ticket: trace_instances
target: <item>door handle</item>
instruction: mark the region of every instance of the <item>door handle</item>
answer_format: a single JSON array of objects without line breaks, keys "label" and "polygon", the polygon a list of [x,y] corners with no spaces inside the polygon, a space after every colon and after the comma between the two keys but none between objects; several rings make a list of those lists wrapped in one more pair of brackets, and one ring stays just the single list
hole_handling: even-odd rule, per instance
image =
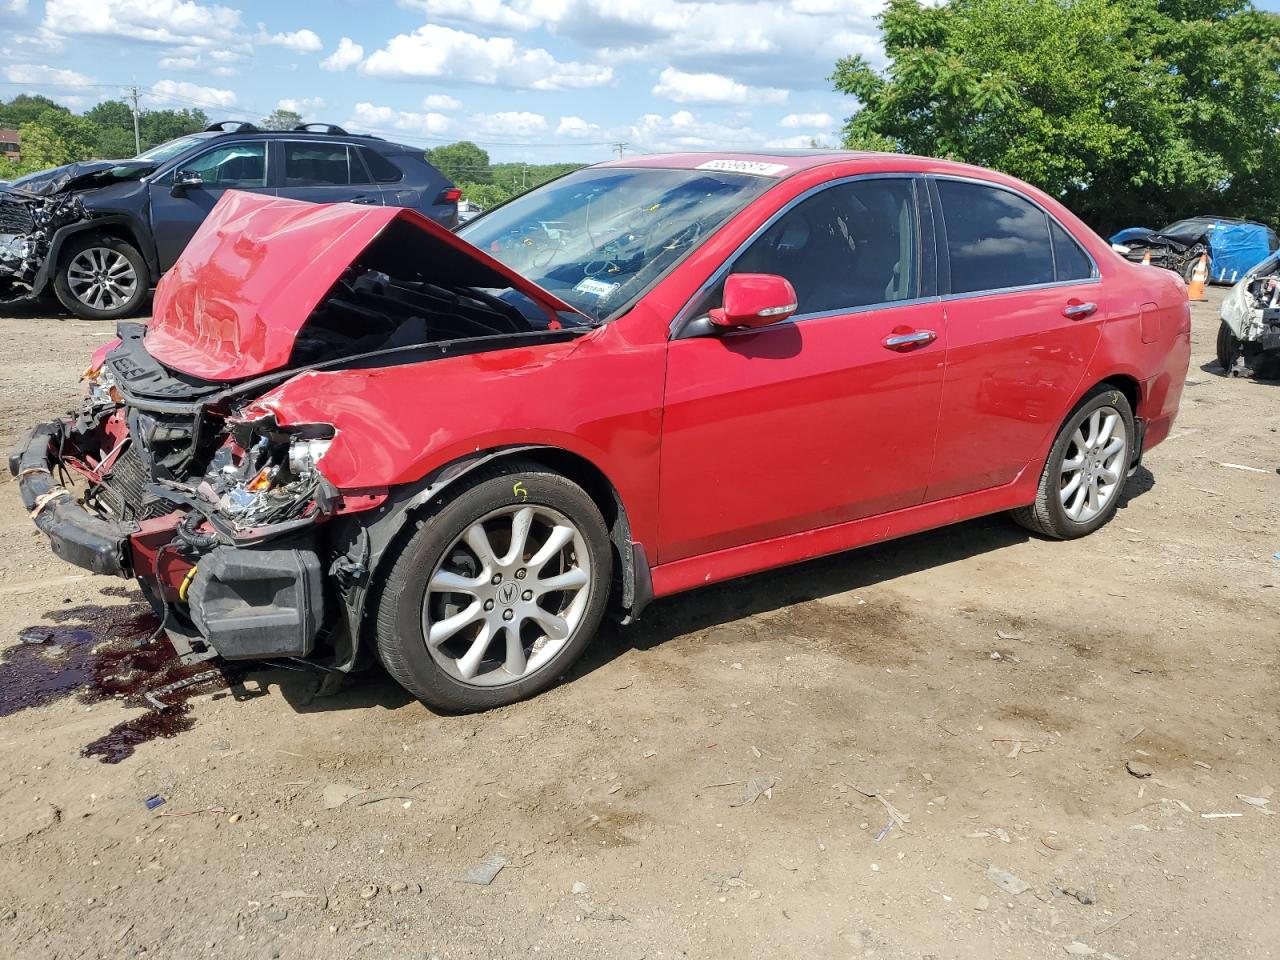
[{"label": "door handle", "polygon": [[901,351],[926,344],[936,339],[937,335],[934,331],[922,330],[909,332],[893,333],[882,341],[883,346],[888,349]]},{"label": "door handle", "polygon": [[1074,320],[1083,319],[1093,314],[1097,309],[1097,304],[1077,301],[1071,301],[1062,309],[1062,314],[1069,319]]},{"label": "door handle", "polygon": [[371,205],[377,203],[377,198],[365,195],[351,198],[352,199],[348,202],[360,204],[367,204]]}]

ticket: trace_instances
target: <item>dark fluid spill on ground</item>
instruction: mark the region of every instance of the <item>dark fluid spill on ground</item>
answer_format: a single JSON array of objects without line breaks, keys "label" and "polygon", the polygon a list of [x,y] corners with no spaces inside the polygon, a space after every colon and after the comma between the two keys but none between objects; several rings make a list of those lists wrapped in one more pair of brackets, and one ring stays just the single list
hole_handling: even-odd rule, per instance
[{"label": "dark fluid spill on ground", "polygon": [[[20,631],[20,643],[0,653],[0,718],[72,695],[81,703],[93,704],[115,699],[130,708],[147,708],[148,713],[122,722],[81,750],[84,756],[95,756],[106,763],[117,763],[132,754],[137,745],[154,739],[172,737],[195,726],[186,701],[196,694],[226,686],[226,679],[217,674],[195,684],[167,691],[167,687],[214,669],[212,662],[184,665],[166,639],[154,637],[160,622],[145,603],[109,606],[87,605],[63,607],[45,614],[56,626],[36,625]],[[151,692],[165,707],[159,710],[146,697]],[[132,591],[124,596],[137,598]]]}]

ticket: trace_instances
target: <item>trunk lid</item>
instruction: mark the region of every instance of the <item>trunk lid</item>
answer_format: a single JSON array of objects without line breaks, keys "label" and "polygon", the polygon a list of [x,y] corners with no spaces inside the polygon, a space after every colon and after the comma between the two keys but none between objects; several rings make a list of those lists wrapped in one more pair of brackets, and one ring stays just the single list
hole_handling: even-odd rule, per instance
[{"label": "trunk lid", "polygon": [[230,190],[223,195],[174,266],[157,285],[153,314],[145,339],[146,351],[169,368],[210,381],[236,381],[287,367],[298,334],[332,286],[388,226],[399,219],[421,230],[422,247],[405,253],[437,268],[452,283],[477,288],[513,288],[543,309],[553,321],[559,312],[578,313],[573,307],[419,213],[410,209],[341,203],[321,205]]}]

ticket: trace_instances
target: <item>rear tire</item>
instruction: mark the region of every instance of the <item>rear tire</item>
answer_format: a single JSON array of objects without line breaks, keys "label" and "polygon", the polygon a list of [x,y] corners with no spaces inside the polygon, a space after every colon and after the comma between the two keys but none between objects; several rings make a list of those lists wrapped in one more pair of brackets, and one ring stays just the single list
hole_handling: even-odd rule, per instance
[{"label": "rear tire", "polygon": [[435,709],[459,712],[481,711],[513,703],[547,689],[578,659],[596,632],[606,607],[612,579],[612,548],[601,512],[587,493],[570,480],[528,461],[512,461],[481,469],[463,481],[464,487],[437,500],[394,560],[377,603],[375,636],[378,653],[388,673],[412,694]]},{"label": "rear tire", "polygon": [[138,312],[149,291],[150,277],[146,262],[138,250],[124,239],[104,234],[89,234],[75,237],[62,249],[52,288],[61,304],[75,316],[89,320],[114,320],[131,316]]},{"label": "rear tire", "polygon": [[1010,512],[1016,522],[1034,532],[1053,539],[1072,539],[1088,535],[1109,522],[1116,512],[1132,459],[1135,428],[1132,410],[1124,393],[1112,387],[1100,384],[1085,396],[1065,422],[1054,442],[1041,475],[1034,504]]}]

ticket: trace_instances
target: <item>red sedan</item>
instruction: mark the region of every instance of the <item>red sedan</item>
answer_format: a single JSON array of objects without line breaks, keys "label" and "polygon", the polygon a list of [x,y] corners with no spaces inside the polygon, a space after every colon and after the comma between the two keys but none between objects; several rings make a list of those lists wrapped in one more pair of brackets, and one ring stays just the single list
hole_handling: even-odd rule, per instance
[{"label": "red sedan", "polygon": [[[93,358],[79,412],[33,429],[10,458],[26,504],[60,556],[95,571],[138,578],[184,656],[308,657],[345,672],[375,656],[414,695],[439,708],[474,711],[542,691],[578,658],[606,614],[634,621],[651,598],[1001,510],[1045,537],[1078,538],[1109,521],[1141,454],[1169,434],[1188,367],[1190,331],[1186,291],[1176,275],[1127,263],[1054,199],[1002,174],[957,164],[897,155],[818,152],[802,154],[664,155],[598,165],[549,183],[449,233],[411,211],[227,193],[158,289],[150,326],[127,325]],[[83,479],[80,494],[60,486],[58,475]]]}]

